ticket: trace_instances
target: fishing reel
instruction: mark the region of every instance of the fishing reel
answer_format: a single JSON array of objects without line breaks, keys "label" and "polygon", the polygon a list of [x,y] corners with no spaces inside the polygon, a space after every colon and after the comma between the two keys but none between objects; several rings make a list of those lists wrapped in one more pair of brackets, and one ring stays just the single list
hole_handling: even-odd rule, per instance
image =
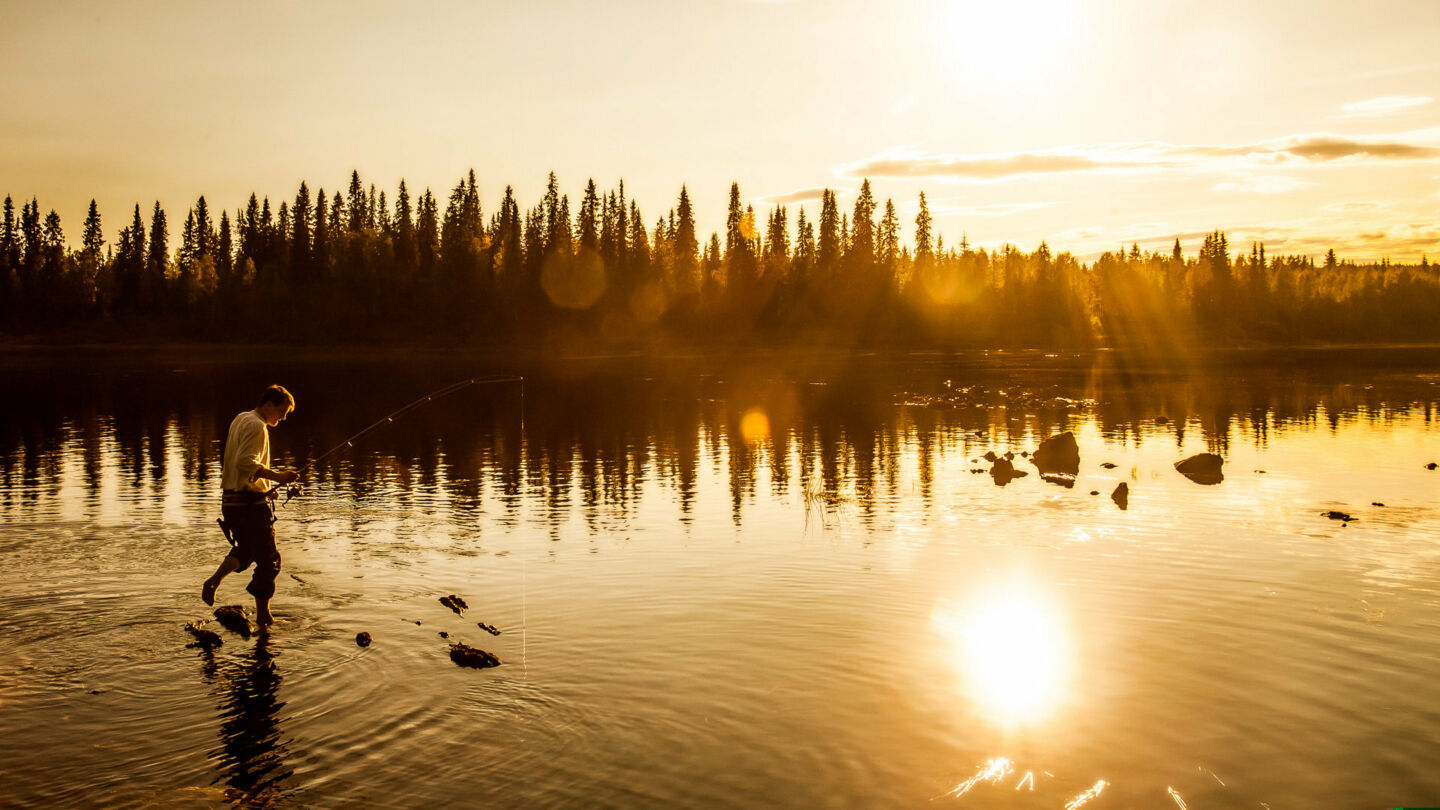
[{"label": "fishing reel", "polygon": [[305,494],[303,485],[298,483],[294,483],[284,487],[284,499],[282,505],[286,504],[294,498]]}]

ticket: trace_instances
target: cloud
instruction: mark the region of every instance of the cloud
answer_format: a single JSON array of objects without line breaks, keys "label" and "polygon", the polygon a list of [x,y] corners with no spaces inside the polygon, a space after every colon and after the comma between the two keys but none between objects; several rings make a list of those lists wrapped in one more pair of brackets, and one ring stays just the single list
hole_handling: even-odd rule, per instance
[{"label": "cloud", "polygon": [[1123,172],[1170,170],[1216,171],[1272,168],[1278,166],[1305,166],[1341,162],[1349,163],[1408,160],[1431,160],[1440,158],[1440,128],[1380,138],[1363,138],[1324,134],[1298,135],[1235,146],[1149,142],[1121,142],[1064,146],[1051,149],[1020,152],[968,154],[932,153],[910,147],[897,147],[838,169],[839,175],[853,177],[915,179],[934,178],[976,182],[998,181],[1017,177],[1087,172]]},{"label": "cloud", "polygon": [[1056,205],[1056,202],[1019,202],[975,205],[948,205],[942,204],[930,207],[932,215],[941,216],[963,216],[1002,217],[1046,207]]},{"label": "cloud", "polygon": [[1291,177],[1276,175],[1248,175],[1237,179],[1222,182],[1213,186],[1212,190],[1223,192],[1237,192],[1259,194],[1276,194],[1289,192],[1315,184],[1310,182]]},{"label": "cloud", "polygon": [[1388,203],[1377,201],[1338,201],[1322,206],[1322,210],[1341,213],[1371,210],[1376,210],[1388,206]]},{"label": "cloud", "polygon": [[1424,96],[1384,96],[1341,105],[1342,117],[1350,118],[1387,116],[1413,109],[1431,103],[1434,99]]},{"label": "cloud", "polygon": [[[813,187],[800,189],[780,194],[772,195],[759,198],[759,202],[775,204],[800,203],[810,201],[820,200],[826,187]],[[842,189],[829,189],[839,196],[844,196],[850,192]]]}]

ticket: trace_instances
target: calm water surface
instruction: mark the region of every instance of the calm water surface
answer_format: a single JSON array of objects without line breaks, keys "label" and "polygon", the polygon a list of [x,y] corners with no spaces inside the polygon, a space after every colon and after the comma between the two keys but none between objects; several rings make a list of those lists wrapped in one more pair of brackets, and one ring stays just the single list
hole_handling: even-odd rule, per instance
[{"label": "calm water surface", "polygon": [[[208,617],[197,591],[228,547],[217,528],[220,440],[230,419],[272,381],[294,390],[300,407],[271,437],[277,464],[298,466],[413,397],[463,377],[518,369],[437,357],[376,362],[11,354],[0,367],[0,806],[1071,808],[1357,808],[1440,804],[1440,475],[1439,352],[1415,351],[1235,355],[1222,363],[1159,372],[1112,356],[989,355],[718,361],[572,361],[438,402],[317,467],[308,494],[280,509],[279,624],[266,640],[226,638],[214,654],[186,648],[185,622]],[[1073,488],[1042,480],[1021,453],[1062,429],[1078,437],[1082,464]],[[1173,462],[1205,450],[1225,456],[1225,481],[1206,487],[1177,474]],[[440,632],[496,653],[505,665],[481,672],[454,666]],[[982,454],[1012,450],[1028,476],[997,487]],[[244,575],[226,580],[220,602],[244,602]],[[471,605],[462,618],[436,601],[454,592]],[[1131,491],[1124,511],[1108,495],[1123,480]]]}]

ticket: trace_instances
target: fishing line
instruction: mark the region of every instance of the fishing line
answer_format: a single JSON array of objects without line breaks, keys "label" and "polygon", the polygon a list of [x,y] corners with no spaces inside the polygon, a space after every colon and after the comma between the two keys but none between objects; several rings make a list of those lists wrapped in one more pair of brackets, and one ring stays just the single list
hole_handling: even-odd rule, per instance
[{"label": "fishing line", "polygon": [[[346,449],[352,448],[354,444],[378,429],[390,424],[414,410],[438,399],[476,385],[491,384],[516,383],[520,384],[520,395],[523,402],[524,390],[524,377],[512,375],[490,375],[461,380],[431,392],[388,414],[310,461],[296,471],[297,475],[301,475],[327,458]],[[299,488],[291,487],[287,492],[287,497],[283,505],[300,493]],[[269,495],[279,491],[282,485],[278,485],[271,489]]]}]

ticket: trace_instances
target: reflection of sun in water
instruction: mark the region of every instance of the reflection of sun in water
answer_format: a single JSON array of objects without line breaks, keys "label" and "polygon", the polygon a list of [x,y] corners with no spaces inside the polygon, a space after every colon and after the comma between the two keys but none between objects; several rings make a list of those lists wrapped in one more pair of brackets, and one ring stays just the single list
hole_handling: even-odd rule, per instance
[{"label": "reflection of sun in water", "polygon": [[1059,607],[1043,593],[1028,585],[1013,583],[980,592],[966,604],[941,604],[931,618],[937,630],[951,643],[957,669],[962,673],[968,693],[988,716],[1005,727],[1031,724],[1044,720],[1061,700],[1071,665],[1071,647]]}]

